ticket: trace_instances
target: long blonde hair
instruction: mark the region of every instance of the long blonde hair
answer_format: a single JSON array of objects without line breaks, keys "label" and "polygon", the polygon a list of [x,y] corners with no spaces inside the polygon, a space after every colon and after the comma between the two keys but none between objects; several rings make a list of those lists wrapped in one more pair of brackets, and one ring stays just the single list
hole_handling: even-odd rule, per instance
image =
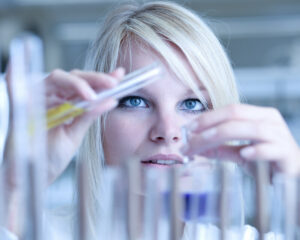
[{"label": "long blonde hair", "polygon": [[[218,40],[210,29],[201,18],[191,11],[175,3],[162,1],[142,4],[134,3],[122,5],[118,7],[108,15],[100,30],[99,34],[97,38],[90,47],[87,58],[86,69],[101,72],[110,72],[116,68],[119,62],[124,62],[124,48],[129,52],[133,41],[137,40],[148,46],[160,54],[179,79],[189,86],[202,101],[206,101],[198,89],[198,84],[193,80],[192,75],[188,70],[182,67],[182,59],[177,58],[171,48],[175,46],[182,52],[189,63],[195,75],[208,91],[213,108],[217,108],[232,103],[240,102],[233,73],[230,63],[226,54]],[[90,192],[89,201],[89,206],[87,210],[89,214],[89,224],[91,232],[95,232],[95,224],[101,208],[100,190],[101,182],[101,172],[105,164],[104,152],[102,144],[103,136],[103,131],[105,127],[105,116],[102,116],[93,124],[83,142],[78,155],[78,160],[83,161],[88,170],[88,179]]]}]

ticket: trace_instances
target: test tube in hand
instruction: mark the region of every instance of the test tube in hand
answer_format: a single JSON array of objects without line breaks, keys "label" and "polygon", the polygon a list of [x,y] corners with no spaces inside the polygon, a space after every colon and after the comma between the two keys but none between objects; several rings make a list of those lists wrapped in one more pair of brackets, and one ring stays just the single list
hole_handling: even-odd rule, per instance
[{"label": "test tube in hand", "polygon": [[120,98],[145,86],[149,84],[158,79],[158,78],[162,73],[161,69],[157,63],[153,63],[153,64],[133,72],[125,76],[123,80],[119,85],[114,88],[98,93],[95,100],[91,101],[83,101],[75,103],[67,102],[55,107],[48,110],[47,115],[47,125],[49,129],[56,127],[78,116],[79,116],[85,112],[90,110],[99,103],[113,97],[116,98]]}]

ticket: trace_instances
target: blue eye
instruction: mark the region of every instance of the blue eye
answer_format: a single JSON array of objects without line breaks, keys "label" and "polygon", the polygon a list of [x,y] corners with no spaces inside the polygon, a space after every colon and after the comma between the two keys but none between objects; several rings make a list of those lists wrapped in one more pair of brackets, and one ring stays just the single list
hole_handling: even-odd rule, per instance
[{"label": "blue eye", "polygon": [[146,104],[146,100],[140,97],[134,96],[127,96],[129,97],[122,98],[119,102],[119,107],[128,108],[145,108],[149,106]]},{"label": "blue eye", "polygon": [[185,111],[192,112],[201,112],[205,110],[205,106],[201,103],[199,99],[187,99],[183,101],[180,106],[180,109]]}]

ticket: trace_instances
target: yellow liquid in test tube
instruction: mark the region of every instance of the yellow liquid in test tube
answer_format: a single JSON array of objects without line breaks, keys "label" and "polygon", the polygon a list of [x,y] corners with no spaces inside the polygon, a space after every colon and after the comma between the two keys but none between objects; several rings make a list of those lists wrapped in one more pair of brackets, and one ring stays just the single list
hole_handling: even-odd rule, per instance
[{"label": "yellow liquid in test tube", "polygon": [[84,113],[85,111],[85,109],[76,107],[76,106],[68,102],[65,103],[60,105],[56,107],[52,108],[47,111],[47,128],[50,129],[58,126],[73,118],[74,118]]},{"label": "yellow liquid in test tube", "polygon": [[159,63],[155,63],[126,75],[120,84],[114,88],[104,91],[100,92],[97,96],[95,100],[91,101],[83,101],[78,103],[74,103],[66,102],[62,104],[52,108],[47,111],[47,128],[51,129],[60,125],[82,114],[92,108],[95,104],[105,100],[112,97],[117,98],[123,97],[129,93],[137,90],[151,83],[159,77],[162,73],[161,69],[158,64]]}]

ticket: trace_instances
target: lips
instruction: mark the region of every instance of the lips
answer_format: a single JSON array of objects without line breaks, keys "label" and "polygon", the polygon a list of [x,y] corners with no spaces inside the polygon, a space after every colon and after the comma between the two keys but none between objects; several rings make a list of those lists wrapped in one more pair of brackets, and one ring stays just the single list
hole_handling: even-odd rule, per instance
[{"label": "lips", "polygon": [[159,165],[166,166],[170,165],[181,164],[183,163],[183,159],[179,156],[174,154],[156,154],[158,155],[154,155],[146,159],[141,161],[144,164],[148,164]]}]

